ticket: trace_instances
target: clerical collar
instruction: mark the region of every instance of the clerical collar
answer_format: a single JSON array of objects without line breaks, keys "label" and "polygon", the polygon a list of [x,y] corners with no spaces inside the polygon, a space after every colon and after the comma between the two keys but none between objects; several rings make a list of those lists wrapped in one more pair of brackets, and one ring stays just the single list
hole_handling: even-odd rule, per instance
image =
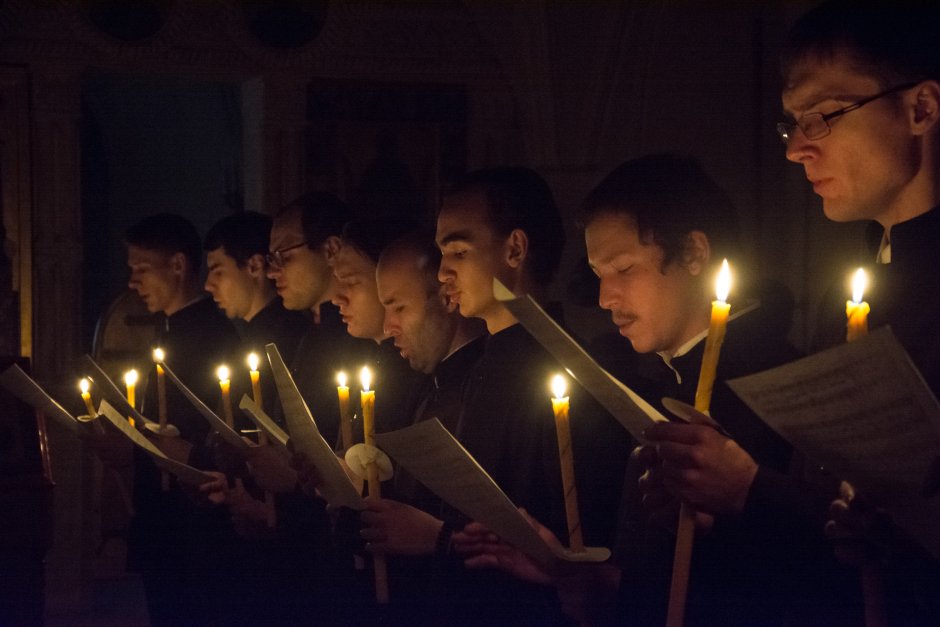
[{"label": "clerical collar", "polygon": [[879,264],[884,264],[886,265],[891,263],[891,244],[886,230],[882,236],[881,242],[876,257],[876,262]]}]

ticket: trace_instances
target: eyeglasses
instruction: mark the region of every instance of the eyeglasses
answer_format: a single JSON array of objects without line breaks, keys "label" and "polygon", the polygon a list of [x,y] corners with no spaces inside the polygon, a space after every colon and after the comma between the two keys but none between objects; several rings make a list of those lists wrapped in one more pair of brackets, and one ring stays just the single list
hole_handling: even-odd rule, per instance
[{"label": "eyeglasses", "polygon": [[862,107],[867,104],[890,94],[912,88],[919,84],[920,81],[897,86],[858,101],[843,108],[826,114],[814,112],[804,114],[795,123],[787,122],[777,123],[776,129],[784,144],[788,145],[796,128],[799,127],[807,140],[817,140],[828,136],[831,131],[829,121]]},{"label": "eyeglasses", "polygon": [[274,268],[282,268],[289,259],[284,254],[307,244],[306,239],[300,243],[273,251],[265,255],[265,259],[268,265]]}]

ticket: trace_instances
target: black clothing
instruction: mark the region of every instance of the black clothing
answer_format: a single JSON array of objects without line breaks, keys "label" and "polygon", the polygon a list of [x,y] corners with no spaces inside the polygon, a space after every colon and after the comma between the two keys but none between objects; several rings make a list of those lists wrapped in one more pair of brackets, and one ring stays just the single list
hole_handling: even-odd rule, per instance
[{"label": "black clothing", "polygon": [[[744,405],[724,382],[786,363],[798,357],[783,335],[770,332],[759,309],[730,322],[720,356],[710,413],[739,445],[749,453],[760,466],[741,515],[718,516],[711,531],[697,534],[693,551],[685,625],[811,625],[856,624],[861,620],[850,603],[844,608],[839,593],[852,594],[857,581],[848,570],[836,563],[823,532],[824,516],[832,492],[814,489],[789,476],[792,448]],[[620,611],[616,619],[618,625],[659,625],[664,623],[676,535],[651,522],[641,507],[635,477],[628,477],[617,557],[623,571]],[[641,355],[638,364],[639,379],[633,383],[637,392],[657,405],[663,397],[671,397],[693,405],[705,340],[683,355],[672,359],[673,372],[657,354]]]}]

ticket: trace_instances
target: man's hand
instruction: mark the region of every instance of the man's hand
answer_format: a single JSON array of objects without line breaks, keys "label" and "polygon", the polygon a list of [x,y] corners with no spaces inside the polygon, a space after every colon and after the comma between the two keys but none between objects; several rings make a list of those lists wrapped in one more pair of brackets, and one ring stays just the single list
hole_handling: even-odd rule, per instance
[{"label": "man's hand", "polygon": [[[655,524],[674,533],[677,529],[680,504],[680,500],[664,486],[662,462],[654,446],[643,446],[635,448],[628,463],[628,468],[632,468],[634,473],[627,476],[636,476],[636,473],[642,473],[638,480],[638,484],[643,494],[642,501],[643,508],[649,513],[650,520]],[[714,525],[714,519],[712,515],[696,511],[695,516],[696,528],[701,531],[709,531]]]},{"label": "man's hand", "polygon": [[702,424],[658,423],[646,429],[646,437],[656,448],[661,476],[652,478],[672,495],[702,511],[713,515],[740,513],[744,508],[750,488],[758,469],[758,465],[749,454],[736,443],[713,428]]},{"label": "man's hand", "polygon": [[203,471],[214,478],[213,480],[202,484],[198,487],[199,492],[203,494],[208,501],[214,505],[223,505],[227,503],[227,499],[228,485],[226,476],[222,473],[214,471]]},{"label": "man's hand", "polygon": [[[555,573],[548,572],[537,562],[515,547],[505,542],[481,523],[471,522],[461,531],[454,534],[452,539],[454,550],[465,556],[465,565],[469,568],[495,568],[504,571],[521,580],[542,585],[553,585],[555,581]],[[523,509],[519,510],[543,540],[555,551],[563,548],[560,542],[552,532],[530,516]]]},{"label": "man's hand", "polygon": [[174,460],[183,463],[189,463],[189,456],[193,446],[190,442],[178,436],[170,435],[163,435],[148,431],[144,432],[149,438],[165,455]]},{"label": "man's hand", "polygon": [[850,483],[843,481],[839,489],[840,497],[831,503],[829,511],[830,518],[825,525],[825,533],[834,543],[834,551],[836,558],[848,565],[859,567],[879,563],[888,551],[891,535],[891,524],[886,513],[873,507],[862,499],[856,497],[854,488]]},{"label": "man's hand", "polygon": [[261,489],[274,493],[291,493],[298,484],[298,474],[283,456],[270,445],[258,446],[253,445],[247,450],[248,467],[256,483]]},{"label": "man's hand", "polygon": [[363,526],[359,535],[366,541],[366,549],[375,553],[401,555],[430,555],[434,553],[437,541],[443,522],[428,513],[406,504],[397,501],[369,496],[366,500],[366,509],[361,513],[360,518]]}]

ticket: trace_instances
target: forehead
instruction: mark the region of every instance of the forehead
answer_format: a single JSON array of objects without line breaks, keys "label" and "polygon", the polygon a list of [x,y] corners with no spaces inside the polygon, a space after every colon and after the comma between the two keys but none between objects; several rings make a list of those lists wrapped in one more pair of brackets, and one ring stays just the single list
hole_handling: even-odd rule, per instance
[{"label": "forehead", "polygon": [[349,245],[344,245],[339,251],[335,259],[334,266],[334,272],[338,275],[345,275],[365,273],[374,273],[375,269],[375,265],[369,257],[354,247]]},{"label": "forehead", "polygon": [[623,255],[634,255],[657,253],[661,253],[660,247],[654,244],[644,244],[640,239],[635,220],[632,216],[615,213],[602,213],[592,220],[585,228],[585,240],[590,263],[595,266],[611,262],[616,258]]},{"label": "forehead", "polygon": [[211,266],[216,265],[234,264],[235,259],[226,253],[224,246],[222,246],[207,253],[207,265]]},{"label": "forehead", "polygon": [[164,263],[171,257],[167,253],[160,251],[147,249],[134,245],[128,245],[128,264],[159,264]]},{"label": "forehead", "polygon": [[488,220],[489,209],[485,195],[481,192],[470,192],[446,198],[443,203],[438,217],[436,238],[439,244],[443,244],[445,239],[458,235],[465,239],[473,239],[494,236],[493,230]]},{"label": "forehead", "polygon": [[794,65],[787,76],[786,85],[782,93],[783,109],[790,112],[801,112],[824,100],[844,96],[856,97],[877,92],[880,88],[880,84],[876,78],[858,69],[846,53],[830,57],[808,56]]},{"label": "forehead", "polygon": [[415,260],[397,256],[391,259],[382,259],[377,268],[376,277],[380,294],[384,300],[392,298],[403,298],[424,293],[425,277]]}]

